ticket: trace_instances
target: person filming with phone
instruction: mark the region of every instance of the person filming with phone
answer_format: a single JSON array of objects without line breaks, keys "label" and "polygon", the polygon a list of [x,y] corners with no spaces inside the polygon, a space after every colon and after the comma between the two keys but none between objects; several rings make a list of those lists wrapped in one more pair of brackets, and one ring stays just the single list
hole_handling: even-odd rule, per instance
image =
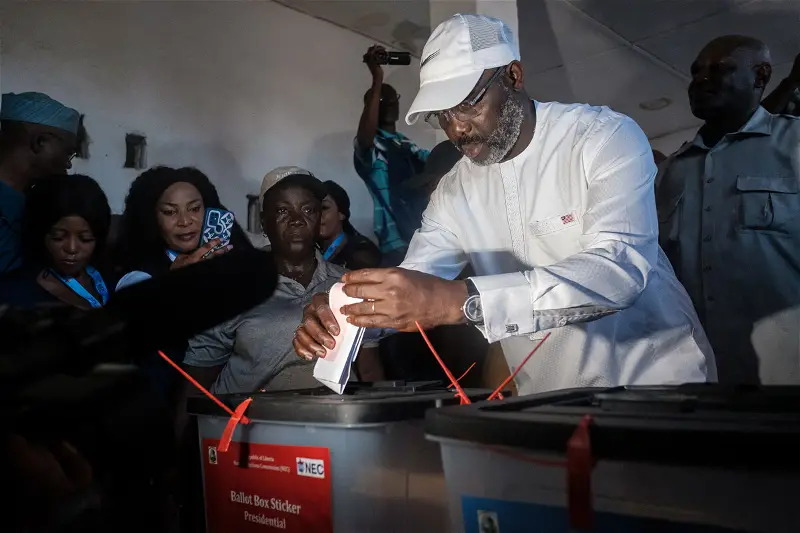
[{"label": "person filming with phone", "polygon": [[372,197],[374,206],[373,224],[382,257],[382,266],[396,266],[403,260],[413,233],[420,227],[422,215],[428,200],[422,192],[403,186],[407,181],[423,170],[429,151],[420,148],[396,129],[400,113],[400,96],[391,85],[384,83],[384,64],[408,64],[411,58],[397,52],[387,52],[381,45],[369,48],[363,59],[372,74],[372,85],[364,96],[364,106],[354,144],[354,163],[357,173],[364,181]]},{"label": "person filming with phone", "polygon": [[[542,343],[515,379],[520,395],[574,387],[665,384],[716,381],[716,367],[713,354],[691,302],[658,245],[658,222],[653,191],[656,168],[647,138],[635,121],[606,107],[533,101],[527,93],[518,46],[508,25],[497,19],[479,15],[454,15],[435,29],[423,50],[418,93],[405,120],[412,124],[420,117],[443,130],[464,156],[437,186],[401,268],[368,269],[345,274],[344,293],[365,301],[341,308],[349,323],[362,327],[414,331],[418,322],[425,329],[464,322],[478,328],[490,342],[501,341],[510,368],[517,368]],[[300,358],[324,356],[339,328],[323,293],[307,307],[293,344]],[[478,275],[465,280],[453,280],[469,261]]]}]

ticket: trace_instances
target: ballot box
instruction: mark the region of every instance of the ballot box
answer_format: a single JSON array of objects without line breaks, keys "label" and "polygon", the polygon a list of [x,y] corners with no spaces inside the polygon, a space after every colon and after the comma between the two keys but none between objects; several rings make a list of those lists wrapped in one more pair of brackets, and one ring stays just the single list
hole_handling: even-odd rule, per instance
[{"label": "ballot box", "polygon": [[623,387],[607,389],[575,389],[429,411],[426,420],[427,437],[440,444],[451,506],[452,530],[468,533],[564,533],[583,530],[604,533],[709,533],[716,532],[797,533],[800,529],[800,454],[800,389],[791,387],[728,387],[702,384],[670,387]]},{"label": "ballot box", "polygon": [[[425,438],[423,428],[425,410],[459,403],[456,393],[437,382],[413,383],[392,382],[376,384],[350,384],[342,396],[326,388],[254,394],[246,412],[250,424],[237,424],[228,451],[220,451],[220,440],[231,417],[207,398],[195,398],[189,403],[189,412],[197,417],[200,445],[207,533],[284,531],[290,533],[394,533],[447,532],[449,520],[447,495],[438,444]],[[230,395],[219,398],[233,409],[249,396]],[[487,398],[492,391],[466,389],[466,394],[475,401]]]}]

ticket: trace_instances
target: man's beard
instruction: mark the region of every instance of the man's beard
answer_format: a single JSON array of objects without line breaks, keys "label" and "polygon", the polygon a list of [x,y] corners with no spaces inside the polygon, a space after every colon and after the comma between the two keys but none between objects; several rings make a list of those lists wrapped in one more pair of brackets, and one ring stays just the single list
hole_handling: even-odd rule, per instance
[{"label": "man's beard", "polygon": [[477,137],[461,138],[456,145],[461,149],[462,145],[480,142],[484,144],[487,150],[487,156],[480,160],[472,160],[476,165],[487,166],[499,163],[505,159],[516,143],[519,138],[524,117],[524,104],[510,93],[501,107],[499,112],[497,126],[486,140]]}]

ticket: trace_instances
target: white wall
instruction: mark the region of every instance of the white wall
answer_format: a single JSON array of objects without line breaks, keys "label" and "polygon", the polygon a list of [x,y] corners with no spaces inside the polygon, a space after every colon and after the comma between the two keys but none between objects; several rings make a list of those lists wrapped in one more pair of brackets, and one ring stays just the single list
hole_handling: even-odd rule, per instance
[{"label": "white wall", "polygon": [[[371,237],[372,201],[352,166],[352,142],[371,75],[360,60],[371,42],[364,37],[268,1],[254,2],[56,2],[16,3],[5,7],[2,24],[2,91],[43,91],[84,113],[91,141],[89,161],[77,161],[73,170],[94,176],[104,187],[115,212],[121,211],[126,191],[138,172],[123,168],[125,133],[136,132],[147,135],[148,164],[195,165],[209,175],[218,187],[223,201],[243,223],[246,219],[246,193],[257,192],[264,173],[279,165],[304,165],[323,179],[334,179],[350,192],[354,225]],[[418,64],[387,71],[386,80],[401,93],[401,115],[410,104],[418,86]],[[399,127],[425,148],[434,145],[435,135],[423,124],[413,128]]]}]

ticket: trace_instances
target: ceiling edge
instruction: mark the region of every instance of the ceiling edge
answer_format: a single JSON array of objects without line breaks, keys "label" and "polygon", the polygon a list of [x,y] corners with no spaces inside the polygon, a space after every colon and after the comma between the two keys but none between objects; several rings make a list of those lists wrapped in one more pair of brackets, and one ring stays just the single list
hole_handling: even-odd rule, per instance
[{"label": "ceiling edge", "polygon": [[681,80],[687,82],[691,79],[689,75],[681,71],[652,53],[628,40],[608,26],[593,17],[572,3],[567,1],[561,1],[565,6],[595,26],[623,46],[633,51],[648,60],[655,65]]},{"label": "ceiling edge", "polygon": [[[336,27],[361,36],[370,40],[377,44],[383,45],[388,49],[396,49],[396,44],[385,42],[384,40],[378,39],[361,31],[356,30],[340,23],[331,20],[308,12],[295,5],[293,5],[287,0],[270,0],[273,2],[286,8],[310,17],[324,22]],[[415,52],[406,50],[416,59],[420,59],[420,54]]]}]

